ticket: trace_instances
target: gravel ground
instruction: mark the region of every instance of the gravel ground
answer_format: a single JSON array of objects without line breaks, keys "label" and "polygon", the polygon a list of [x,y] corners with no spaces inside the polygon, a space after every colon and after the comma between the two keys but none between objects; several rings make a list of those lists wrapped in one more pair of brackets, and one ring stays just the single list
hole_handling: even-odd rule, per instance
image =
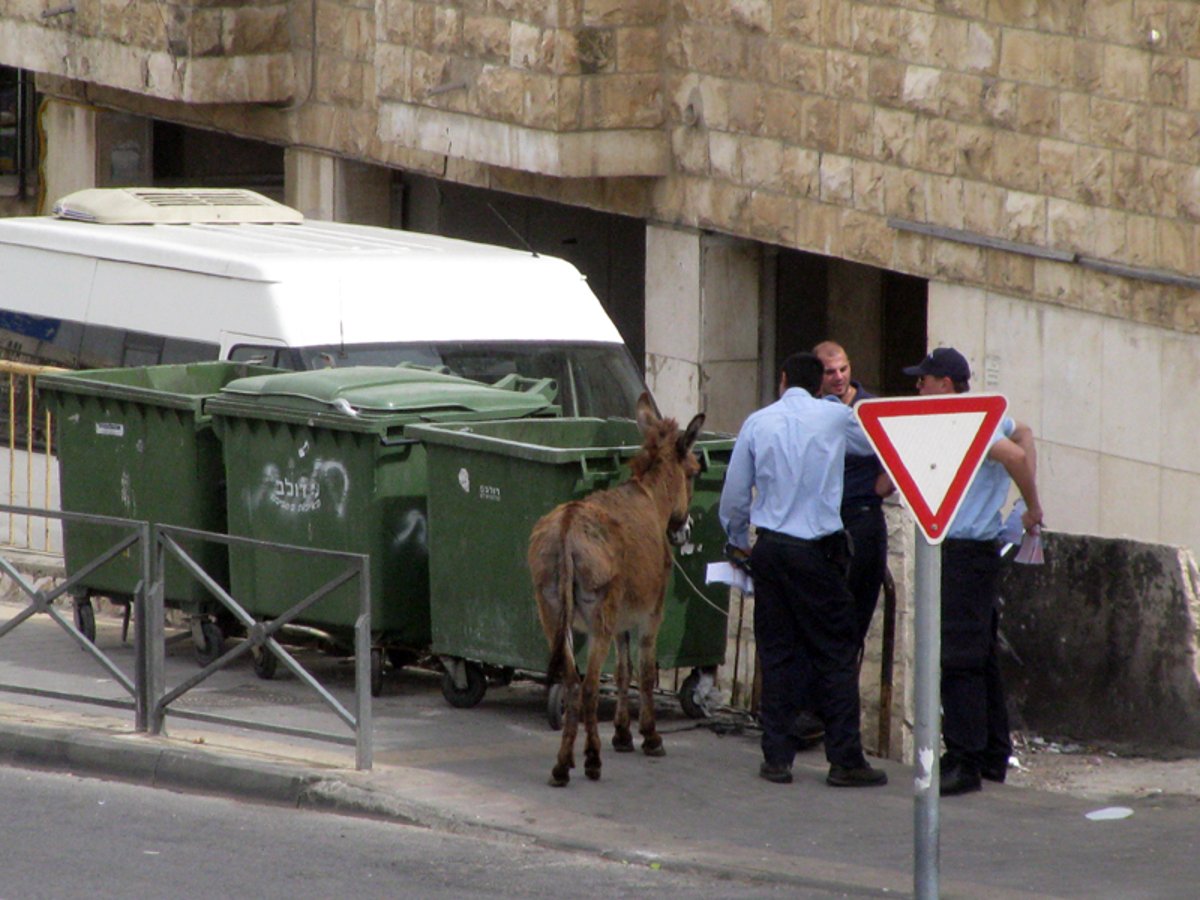
[{"label": "gravel ground", "polygon": [[1009,767],[1008,783],[1015,785],[1097,799],[1140,798],[1170,795],[1193,798],[1200,804],[1200,757],[1163,756],[1153,757],[1134,755],[1117,749],[1064,741],[1055,741],[1032,735],[1016,734],[1015,739],[1014,764]]}]

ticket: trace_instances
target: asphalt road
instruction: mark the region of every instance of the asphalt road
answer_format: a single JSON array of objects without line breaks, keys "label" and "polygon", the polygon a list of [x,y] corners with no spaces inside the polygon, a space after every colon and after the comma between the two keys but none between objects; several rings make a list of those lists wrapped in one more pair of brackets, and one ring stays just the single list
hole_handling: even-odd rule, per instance
[{"label": "asphalt road", "polygon": [[[795,886],[706,879],[515,842],[496,842],[378,821],[190,795],[65,774],[0,768],[0,834],[4,834],[0,894],[6,900],[53,898],[116,898],[249,897],[295,900],[340,896],[357,898],[535,898],[669,896],[696,898],[795,897]],[[806,896],[841,896],[817,891]]]}]

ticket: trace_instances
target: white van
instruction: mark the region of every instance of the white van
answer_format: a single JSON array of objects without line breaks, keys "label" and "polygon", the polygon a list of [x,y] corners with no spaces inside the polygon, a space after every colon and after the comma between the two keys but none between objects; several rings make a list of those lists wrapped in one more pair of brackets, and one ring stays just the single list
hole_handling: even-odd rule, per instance
[{"label": "white van", "polygon": [[556,379],[563,415],[632,416],[642,383],[638,367],[583,276],[566,261],[530,253],[392,229],[306,220],[296,211],[248,190],[90,189],[61,198],[50,217],[0,218],[0,357],[84,369],[231,358],[296,369],[354,365],[391,365],[406,361],[444,367],[461,376],[492,382],[508,374]]}]

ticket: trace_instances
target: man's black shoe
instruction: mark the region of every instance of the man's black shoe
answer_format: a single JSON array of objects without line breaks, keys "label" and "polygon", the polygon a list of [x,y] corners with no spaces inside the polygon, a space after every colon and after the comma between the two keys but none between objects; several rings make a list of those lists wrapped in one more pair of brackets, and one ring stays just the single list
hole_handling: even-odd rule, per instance
[{"label": "man's black shoe", "polygon": [[772,764],[765,761],[760,765],[759,775],[764,779],[773,783],[784,784],[792,783],[793,779],[792,771],[790,766]]},{"label": "man's black shoe", "polygon": [[998,783],[1004,783],[1006,779],[1007,769],[1007,762],[1001,763],[986,763],[980,766],[980,774],[983,779]]},{"label": "man's black shoe", "polygon": [[981,776],[979,770],[965,762],[955,761],[949,763],[940,773],[940,795],[945,796],[958,795],[981,790]]},{"label": "man's black shoe", "polygon": [[797,715],[789,731],[789,736],[795,741],[797,750],[806,750],[819,744],[824,739],[824,726],[820,719],[812,712],[802,710]]},{"label": "man's black shoe", "polygon": [[827,778],[827,784],[837,787],[865,787],[886,785],[888,780],[886,772],[864,764],[863,766],[850,768],[837,765],[831,765]]}]

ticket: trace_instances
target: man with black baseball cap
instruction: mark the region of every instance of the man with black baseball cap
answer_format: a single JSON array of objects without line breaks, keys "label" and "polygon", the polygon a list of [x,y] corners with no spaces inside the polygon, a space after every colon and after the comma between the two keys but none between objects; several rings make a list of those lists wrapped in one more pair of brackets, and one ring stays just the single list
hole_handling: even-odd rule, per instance
[{"label": "man with black baseball cap", "polygon": [[950,379],[955,387],[955,392],[964,392],[969,389],[970,369],[967,360],[956,349],[949,347],[939,347],[930,352],[918,365],[904,368],[903,374],[920,378],[927,376]]},{"label": "man with black baseball cap", "polygon": [[[962,501],[942,546],[941,611],[941,695],[943,715],[942,731],[946,751],[941,760],[940,793],[948,795],[980,790],[982,778],[1003,783],[1012,749],[1004,691],[997,655],[998,638],[1001,510],[1007,498],[1010,479],[1015,482],[1027,506],[1021,520],[1026,531],[1040,528],[1043,517],[1036,485],[1036,452],[1031,428],[1005,416],[992,438],[986,457]],[[952,347],[938,347],[917,365],[903,369],[904,374],[917,377],[917,391],[923,396],[968,392],[971,370],[965,357]]]}]

